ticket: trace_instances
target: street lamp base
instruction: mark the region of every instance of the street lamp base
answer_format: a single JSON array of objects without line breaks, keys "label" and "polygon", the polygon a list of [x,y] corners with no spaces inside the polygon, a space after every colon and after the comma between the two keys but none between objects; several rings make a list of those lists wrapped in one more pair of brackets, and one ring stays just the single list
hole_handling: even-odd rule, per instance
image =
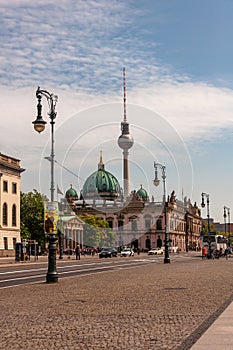
[{"label": "street lamp base", "polygon": [[164,258],[164,263],[170,263],[170,258]]},{"label": "street lamp base", "polygon": [[48,269],[46,277],[46,283],[57,283],[58,281],[58,275],[56,267],[56,244],[57,238],[54,234],[50,234],[49,237],[49,248],[48,265]]},{"label": "street lamp base", "polygon": [[56,272],[54,273],[47,273],[46,278],[46,283],[57,283],[58,281],[58,273]]}]

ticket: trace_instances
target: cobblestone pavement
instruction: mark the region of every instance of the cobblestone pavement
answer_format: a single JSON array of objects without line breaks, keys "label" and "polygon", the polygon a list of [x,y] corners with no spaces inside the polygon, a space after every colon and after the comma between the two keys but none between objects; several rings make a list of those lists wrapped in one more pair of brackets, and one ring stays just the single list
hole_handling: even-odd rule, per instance
[{"label": "cobblestone pavement", "polygon": [[200,257],[190,261],[184,258],[179,261],[172,261],[171,264],[155,263],[142,267],[112,271],[88,276],[60,279],[58,284],[48,284],[44,283],[10,288],[0,290],[0,307],[1,311],[0,328],[1,350],[31,349],[40,350],[52,350],[105,349],[118,350],[122,349],[131,350],[172,350],[177,349],[181,350],[190,349],[197,339],[232,300],[233,281],[232,277],[233,259],[206,260],[202,261]]}]

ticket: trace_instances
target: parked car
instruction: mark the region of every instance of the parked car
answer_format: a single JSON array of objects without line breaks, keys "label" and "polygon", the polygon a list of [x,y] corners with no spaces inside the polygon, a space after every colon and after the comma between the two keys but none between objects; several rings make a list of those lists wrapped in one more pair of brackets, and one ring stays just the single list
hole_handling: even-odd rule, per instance
[{"label": "parked car", "polygon": [[105,247],[104,249],[103,247],[99,254],[99,258],[106,258],[111,257],[109,258],[116,257],[117,257],[117,250],[114,248]]},{"label": "parked car", "polygon": [[148,255],[163,255],[164,251],[163,253],[163,249],[159,248],[152,248],[152,249],[148,251]]},{"label": "parked car", "polygon": [[[169,253],[179,253],[180,251],[179,247],[177,246],[170,246],[168,247]],[[161,250],[165,251],[165,247],[164,246],[160,248],[163,249]]]},{"label": "parked car", "polygon": [[123,257],[125,257],[134,256],[134,252],[133,249],[129,248],[124,248],[121,252],[120,256]]},{"label": "parked car", "polygon": [[172,246],[170,247],[169,248],[169,252],[172,253],[177,253],[179,248],[176,246]]}]

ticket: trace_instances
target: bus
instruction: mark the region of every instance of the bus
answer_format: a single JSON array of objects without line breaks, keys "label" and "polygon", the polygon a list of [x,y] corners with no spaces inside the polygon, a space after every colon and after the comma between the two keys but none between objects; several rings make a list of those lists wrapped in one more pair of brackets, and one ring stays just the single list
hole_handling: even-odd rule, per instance
[{"label": "bus", "polygon": [[204,246],[207,250],[211,249],[213,251],[222,249],[223,253],[227,247],[227,240],[224,236],[220,235],[216,235],[216,234],[211,233],[207,236],[203,236],[202,239],[202,248],[204,248]]}]

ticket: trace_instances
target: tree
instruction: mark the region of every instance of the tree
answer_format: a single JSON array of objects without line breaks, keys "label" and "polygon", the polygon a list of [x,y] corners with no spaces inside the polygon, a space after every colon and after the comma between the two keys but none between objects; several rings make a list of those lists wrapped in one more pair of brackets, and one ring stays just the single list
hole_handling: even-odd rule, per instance
[{"label": "tree", "polygon": [[[205,218],[205,220],[202,220],[202,229],[203,235],[208,235],[208,222]],[[211,222],[209,226],[210,230],[210,232],[215,232],[214,227],[214,226]]]},{"label": "tree", "polygon": [[48,201],[48,199],[45,195],[41,194],[36,190],[34,188],[33,192],[23,193],[22,191],[20,194],[20,222],[21,238],[28,240],[35,240],[40,244],[45,241],[44,224],[44,201]]},{"label": "tree", "polygon": [[85,222],[84,229],[84,243],[86,246],[97,247],[108,246],[112,246],[115,238],[115,234],[109,229],[109,225],[108,222],[98,217],[86,214],[79,217]]}]

